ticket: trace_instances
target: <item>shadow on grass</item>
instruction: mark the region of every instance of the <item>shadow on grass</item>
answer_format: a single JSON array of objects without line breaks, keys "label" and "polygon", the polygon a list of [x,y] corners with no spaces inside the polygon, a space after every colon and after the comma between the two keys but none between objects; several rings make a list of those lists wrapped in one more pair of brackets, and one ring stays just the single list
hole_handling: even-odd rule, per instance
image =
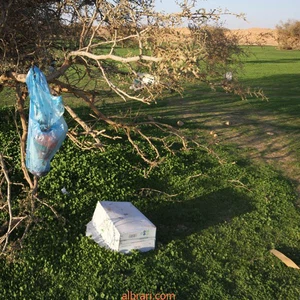
[{"label": "shadow on grass", "polygon": [[[255,151],[250,150],[246,153],[253,158],[269,162],[283,169],[285,175],[296,184],[300,182],[299,161],[297,154],[300,148],[300,85],[300,74],[280,74],[244,81],[245,85],[263,88],[269,98],[269,102],[258,99],[241,100],[239,97],[227,94],[219,90],[215,92],[203,85],[188,86],[183,98],[175,94],[168,94],[156,104],[148,106],[142,103],[134,102],[123,102],[109,103],[99,107],[102,112],[108,115],[116,115],[120,113],[125,115],[129,112],[139,112],[146,120],[149,115],[159,122],[167,123],[177,127],[177,120],[184,121],[184,125],[178,129],[187,130],[201,136],[210,137],[209,132],[214,130],[218,135],[216,142],[233,143],[242,148],[255,149]],[[230,126],[224,125],[229,120]],[[79,114],[82,108],[77,108]]]},{"label": "shadow on grass", "polygon": [[223,188],[218,191],[186,201],[178,202],[167,202],[152,208],[146,214],[157,227],[157,242],[160,243],[165,244],[175,239],[183,239],[194,233],[198,233],[207,228],[225,222],[229,222],[234,218],[249,212],[252,211],[251,199],[244,194],[230,188]]},{"label": "shadow on grass", "polygon": [[[128,102],[107,103],[107,105],[99,106],[100,110],[107,115],[134,115],[138,113],[146,120],[149,115],[159,122],[166,123],[183,130],[191,130],[198,135],[207,135],[211,131],[215,131],[219,134],[222,141],[237,143],[244,147],[259,145],[262,156],[267,157],[271,152],[275,152],[273,159],[286,157],[292,152],[291,148],[297,148],[297,137],[300,133],[300,89],[299,85],[300,74],[276,75],[245,81],[246,84],[253,87],[258,86],[263,88],[269,98],[269,102],[258,99],[241,100],[239,97],[227,94],[222,91],[212,91],[204,85],[192,86],[188,87],[183,97],[173,94],[167,94],[155,104],[149,106],[142,103]],[[290,135],[288,141],[279,141],[279,137]],[[179,120],[185,122],[183,127],[176,126]],[[230,126],[225,126],[226,122],[230,122]],[[278,153],[283,150],[284,154]],[[81,109],[78,109],[79,114]]]},{"label": "shadow on grass", "polygon": [[135,112],[144,113],[145,115],[149,114],[153,117],[160,119],[166,119],[174,123],[180,118],[192,122],[204,116],[206,118],[215,118],[216,114],[220,116],[230,113],[234,113],[238,115],[248,114],[258,109],[261,114],[264,110],[268,114],[271,112],[279,117],[283,114],[288,115],[293,117],[300,116],[300,89],[299,84],[300,78],[300,74],[285,74],[281,75],[275,75],[254,79],[244,80],[242,84],[255,88],[262,88],[269,99],[269,102],[254,98],[242,101],[238,96],[231,95],[219,90],[217,92],[212,91],[202,84],[187,87],[183,97],[172,94],[166,94],[164,98],[160,100],[155,104],[148,106],[142,103],[124,102],[113,103],[103,107],[104,113],[113,114],[117,112],[121,112],[125,113],[131,109]]},{"label": "shadow on grass", "polygon": [[300,59],[294,58],[284,58],[286,59],[281,58],[283,59],[278,59],[266,60],[262,59],[252,60],[248,60],[244,63],[247,64],[270,64],[287,63],[294,63],[298,61],[300,61]]},{"label": "shadow on grass", "polygon": [[[212,140],[211,142],[233,143],[240,147],[255,150],[249,152],[250,156],[271,163],[284,170],[286,176],[294,182],[300,182],[299,162],[297,158],[300,147],[300,74],[277,74],[254,79],[243,80],[243,85],[255,88],[262,88],[270,101],[253,98],[246,100],[242,100],[237,96],[227,94],[220,90],[212,91],[203,84],[187,86],[183,98],[175,94],[167,94],[155,104],[150,106],[140,103],[114,103],[103,108],[105,113],[112,114],[122,111],[125,115],[133,106],[132,112],[139,112],[146,120],[149,115],[157,121],[169,124],[201,138]],[[218,137],[215,142],[209,134],[212,131],[217,133]],[[176,126],[179,120],[185,124],[181,127]],[[224,124],[229,121],[230,127]]]}]

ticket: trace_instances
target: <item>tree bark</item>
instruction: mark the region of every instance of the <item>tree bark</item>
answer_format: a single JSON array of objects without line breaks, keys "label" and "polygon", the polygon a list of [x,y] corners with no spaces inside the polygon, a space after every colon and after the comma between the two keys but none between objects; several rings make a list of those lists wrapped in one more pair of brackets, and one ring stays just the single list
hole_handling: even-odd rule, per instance
[{"label": "tree bark", "polygon": [[25,161],[26,151],[26,144],[28,132],[28,128],[27,119],[24,110],[24,105],[26,97],[26,92],[21,90],[23,89],[21,87],[18,83],[16,88],[17,94],[17,110],[20,116],[21,123],[22,127],[22,133],[20,136],[20,145],[21,161],[21,165],[24,176],[30,187],[32,190],[34,187],[34,185],[26,167]]}]

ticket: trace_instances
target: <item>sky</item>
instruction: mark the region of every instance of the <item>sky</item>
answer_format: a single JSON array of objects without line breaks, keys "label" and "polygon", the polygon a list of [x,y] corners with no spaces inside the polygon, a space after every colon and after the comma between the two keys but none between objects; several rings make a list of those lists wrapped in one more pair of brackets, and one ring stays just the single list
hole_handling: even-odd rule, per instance
[{"label": "sky", "polygon": [[[285,22],[290,19],[293,20],[300,20],[300,0],[224,0],[198,0],[196,8],[204,8],[207,10],[217,8],[227,9],[233,13],[245,13],[247,21],[244,21],[231,16],[224,16],[222,19],[224,26],[230,29],[243,29],[256,27],[265,28],[274,28],[281,22]],[[168,13],[175,12],[179,10],[175,0],[155,0],[156,4],[156,9],[160,11],[164,11]]]}]

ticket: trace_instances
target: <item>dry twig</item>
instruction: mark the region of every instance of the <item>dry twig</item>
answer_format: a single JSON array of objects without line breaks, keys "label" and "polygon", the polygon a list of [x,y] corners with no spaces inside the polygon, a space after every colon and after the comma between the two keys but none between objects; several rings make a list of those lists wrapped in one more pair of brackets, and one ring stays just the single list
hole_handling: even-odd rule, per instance
[{"label": "dry twig", "polygon": [[8,227],[6,233],[2,239],[5,241],[2,250],[2,252],[4,252],[7,246],[9,238],[9,236],[12,230],[12,223],[13,217],[12,213],[11,200],[11,187],[12,183],[9,177],[8,171],[7,171],[3,156],[3,155],[0,151],[0,165],[2,169],[2,174],[3,172],[6,182],[7,186],[7,190],[6,201],[8,209],[9,216]]}]

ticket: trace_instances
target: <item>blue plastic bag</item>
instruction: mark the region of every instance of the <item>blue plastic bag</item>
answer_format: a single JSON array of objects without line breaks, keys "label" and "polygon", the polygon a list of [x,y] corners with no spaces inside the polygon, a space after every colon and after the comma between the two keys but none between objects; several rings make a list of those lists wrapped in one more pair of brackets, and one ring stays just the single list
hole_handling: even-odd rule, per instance
[{"label": "blue plastic bag", "polygon": [[28,88],[30,100],[28,132],[27,140],[26,159],[26,168],[34,175],[39,176],[45,176],[50,170],[50,162],[51,160],[62,144],[66,136],[68,129],[67,125],[63,117],[64,108],[61,96],[55,96],[51,95],[45,75],[40,70],[38,67],[34,66],[29,71],[26,78],[26,83]]}]

